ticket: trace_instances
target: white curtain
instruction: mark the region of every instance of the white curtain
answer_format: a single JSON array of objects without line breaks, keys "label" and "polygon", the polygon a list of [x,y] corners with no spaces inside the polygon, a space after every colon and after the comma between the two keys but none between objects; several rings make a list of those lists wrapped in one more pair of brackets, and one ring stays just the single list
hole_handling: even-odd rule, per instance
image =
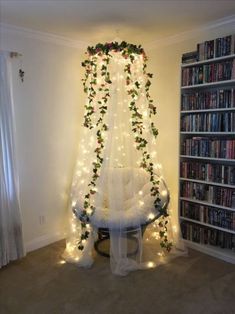
[{"label": "white curtain", "polygon": [[[97,128],[88,129],[84,128],[79,150],[79,154],[74,176],[71,194],[71,205],[75,213],[70,219],[72,229],[70,235],[67,239],[67,244],[64,258],[68,261],[84,267],[90,267],[93,262],[93,245],[96,240],[98,228],[105,228],[109,230],[110,238],[110,245],[108,250],[112,272],[117,275],[125,275],[134,270],[156,266],[166,261],[169,257],[164,257],[161,249],[158,226],[159,220],[149,225],[142,238],[143,226],[157,216],[158,212],[154,210],[154,203],[155,197],[151,196],[151,185],[149,174],[140,167],[142,153],[136,149],[135,137],[132,130],[132,114],[129,108],[131,97],[128,93],[126,84],[125,67],[128,62],[120,53],[111,53],[112,57],[109,66],[110,77],[113,83],[110,89],[110,96],[107,106],[108,110],[105,116],[105,122],[108,126],[108,131],[103,134],[105,143],[103,154],[103,161],[98,181],[97,179],[96,191],[91,201],[96,209],[90,220],[90,234],[88,240],[84,242],[84,251],[78,251],[78,243],[81,232],[81,225],[79,219],[83,209],[84,200],[91,187],[90,183],[94,174],[92,168],[96,161],[94,152],[97,146],[97,140],[96,136]],[[153,161],[155,173],[161,182],[161,168],[158,163],[156,149],[157,143],[151,132],[151,119],[149,119],[148,103],[145,92],[146,77],[142,75],[143,61],[141,56],[136,56],[131,65],[133,82],[140,81],[139,93],[136,103],[139,111],[143,117],[144,129],[143,134],[148,143],[148,149]],[[99,108],[103,95],[98,89],[99,84],[97,88],[95,113],[92,117],[95,126],[99,116]],[[174,244],[179,235],[173,232],[177,226],[172,226],[169,220],[168,227],[168,237]],[[166,200],[168,192],[166,187],[159,185],[162,203]],[[104,77],[98,74],[97,81],[101,84],[105,84]],[[102,73],[102,59],[98,64],[97,73]],[[169,256],[171,257],[178,254],[174,248]],[[105,244],[106,240],[99,245]]]},{"label": "white curtain", "polygon": [[22,227],[19,200],[19,188],[17,168],[16,163],[15,140],[15,135],[14,112],[12,91],[11,59],[8,52],[0,52],[0,131],[0,268],[10,262],[10,261],[18,259],[24,256],[24,252],[22,232]]}]

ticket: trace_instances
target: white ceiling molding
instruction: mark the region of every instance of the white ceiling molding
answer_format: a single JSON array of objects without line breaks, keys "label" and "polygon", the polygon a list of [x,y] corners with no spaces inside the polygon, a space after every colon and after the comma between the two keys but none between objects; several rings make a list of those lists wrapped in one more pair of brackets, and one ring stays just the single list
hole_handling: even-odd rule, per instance
[{"label": "white ceiling molding", "polygon": [[[159,47],[163,47],[182,42],[193,38],[206,31],[213,29],[219,28],[225,26],[230,26],[235,28],[235,15],[232,15],[225,18],[219,19],[209,23],[196,28],[192,30],[179,33],[173,36],[169,36],[162,39],[158,39],[149,43],[145,43],[145,47],[150,50],[155,49]],[[28,38],[36,39],[56,44],[75,48],[85,50],[90,43],[82,41],[76,40],[66,37],[50,33],[38,31],[23,27],[19,27],[14,25],[4,23],[0,23],[0,32],[8,32],[18,33]]]},{"label": "white ceiling molding", "polygon": [[0,33],[8,33],[12,32],[13,33],[22,35],[25,37],[33,39],[37,39],[43,41],[64,46],[71,47],[79,49],[86,49],[89,44],[89,43],[77,40],[75,40],[65,37],[61,36],[51,33],[44,32],[33,30],[28,28],[20,27],[13,25],[4,23],[0,23]]},{"label": "white ceiling molding", "polygon": [[185,41],[186,41],[193,38],[206,31],[213,29],[219,28],[225,26],[230,26],[234,28],[235,30],[235,15],[232,15],[225,18],[219,19],[209,23],[201,26],[189,31],[182,32],[176,35],[167,37],[166,38],[157,40],[150,42],[146,45],[148,49],[155,49],[159,47],[162,47],[167,46]]}]

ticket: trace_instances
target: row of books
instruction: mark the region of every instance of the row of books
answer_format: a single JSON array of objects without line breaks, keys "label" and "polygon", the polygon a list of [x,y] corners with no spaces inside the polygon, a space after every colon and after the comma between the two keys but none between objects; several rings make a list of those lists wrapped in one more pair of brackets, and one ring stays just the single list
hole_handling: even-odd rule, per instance
[{"label": "row of books", "polygon": [[186,181],[181,181],[180,186],[180,196],[182,197],[189,198],[193,200],[197,200],[204,201],[209,203],[218,205],[235,209],[235,189],[222,187],[218,186],[214,186],[206,184],[199,183]]},{"label": "row of books", "polygon": [[182,86],[188,86],[207,83],[223,81],[234,79],[235,79],[235,59],[231,59],[231,60],[202,65],[184,68],[182,70]]},{"label": "row of books", "polygon": [[220,247],[223,248],[230,249],[235,252],[235,234],[233,234],[222,231],[215,229],[209,228],[196,224],[184,221],[181,224],[181,229],[183,238],[190,241],[202,244],[207,244]]},{"label": "row of books", "polygon": [[206,41],[197,45],[197,50],[195,51],[189,52],[182,55],[182,63],[189,63],[210,59],[225,56],[235,53],[235,35],[230,35],[221,38],[217,38],[214,40]]},{"label": "row of books", "polygon": [[202,162],[182,161],[181,160],[180,167],[180,176],[183,178],[195,179],[210,182],[212,182],[224,184],[235,185],[235,166],[219,164],[214,164]]},{"label": "row of books", "polygon": [[219,140],[215,138],[199,137],[195,137],[191,138],[187,138],[183,140],[181,147],[181,154],[183,155],[196,156],[205,157],[216,158],[235,159],[235,140],[225,139],[223,139]]},{"label": "row of books", "polygon": [[197,92],[183,93],[181,97],[181,110],[201,110],[206,109],[229,108],[235,108],[235,90],[234,88],[231,88],[227,89],[221,89]]},{"label": "row of books", "polygon": [[202,205],[184,201],[181,201],[180,212],[181,216],[187,218],[199,221],[203,223],[211,224],[211,225],[235,231],[235,211],[232,211],[223,209],[215,208],[210,206]]},{"label": "row of books", "polygon": [[223,112],[221,113],[207,113],[191,114],[185,115],[181,117],[181,131],[196,132],[235,132],[235,112]]},{"label": "row of books", "polygon": [[215,39],[215,40],[206,41],[197,45],[198,56],[198,60],[200,61],[229,55],[235,53],[235,42],[234,44],[235,35],[230,35],[225,37]]}]

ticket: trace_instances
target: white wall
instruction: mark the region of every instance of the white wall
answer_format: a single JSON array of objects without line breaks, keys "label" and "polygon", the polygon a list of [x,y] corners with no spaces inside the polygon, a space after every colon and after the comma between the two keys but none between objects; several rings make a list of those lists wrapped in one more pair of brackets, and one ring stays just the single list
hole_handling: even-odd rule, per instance
[{"label": "white wall", "polygon": [[[18,76],[18,70],[21,62],[19,58],[13,60],[13,82],[17,132],[16,136],[20,181],[20,195],[24,237],[27,250],[31,250],[49,243],[63,237],[66,218],[67,203],[77,146],[82,113],[82,96],[80,76],[80,65],[81,57],[78,49],[63,46],[35,39],[28,38],[19,32],[1,32],[0,49],[14,51],[22,53],[22,67],[25,72],[25,81],[21,83]],[[40,216],[44,216],[45,222],[40,225]]]},{"label": "white wall", "polygon": [[197,43],[223,36],[235,33],[235,26],[233,22],[233,25],[222,26],[209,30],[200,31],[192,33],[193,38],[185,40],[179,43],[165,45],[151,50],[148,52],[149,60],[149,70],[154,73],[154,77],[152,84],[151,94],[153,95],[156,102],[158,115],[156,119],[156,124],[159,130],[158,143],[157,151],[158,151],[159,160],[163,166],[163,173],[171,193],[171,208],[174,214],[174,218],[176,219],[178,212],[178,180],[179,158],[179,133],[180,89],[180,73],[181,55],[185,52],[196,50]]}]

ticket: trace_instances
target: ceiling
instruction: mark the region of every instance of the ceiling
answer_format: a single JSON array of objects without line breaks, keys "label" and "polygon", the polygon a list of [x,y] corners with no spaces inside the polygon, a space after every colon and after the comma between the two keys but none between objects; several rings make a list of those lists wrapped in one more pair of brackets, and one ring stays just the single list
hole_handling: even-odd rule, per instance
[{"label": "ceiling", "polygon": [[17,26],[28,28],[39,31],[52,33],[75,40],[92,43],[114,40],[115,37],[134,42],[148,43],[184,32],[189,31],[220,19],[235,15],[235,0],[157,0],[153,1],[143,0],[135,0],[131,1],[121,0],[88,0],[84,1],[76,0],[13,0],[6,1],[0,0],[0,22]]}]

